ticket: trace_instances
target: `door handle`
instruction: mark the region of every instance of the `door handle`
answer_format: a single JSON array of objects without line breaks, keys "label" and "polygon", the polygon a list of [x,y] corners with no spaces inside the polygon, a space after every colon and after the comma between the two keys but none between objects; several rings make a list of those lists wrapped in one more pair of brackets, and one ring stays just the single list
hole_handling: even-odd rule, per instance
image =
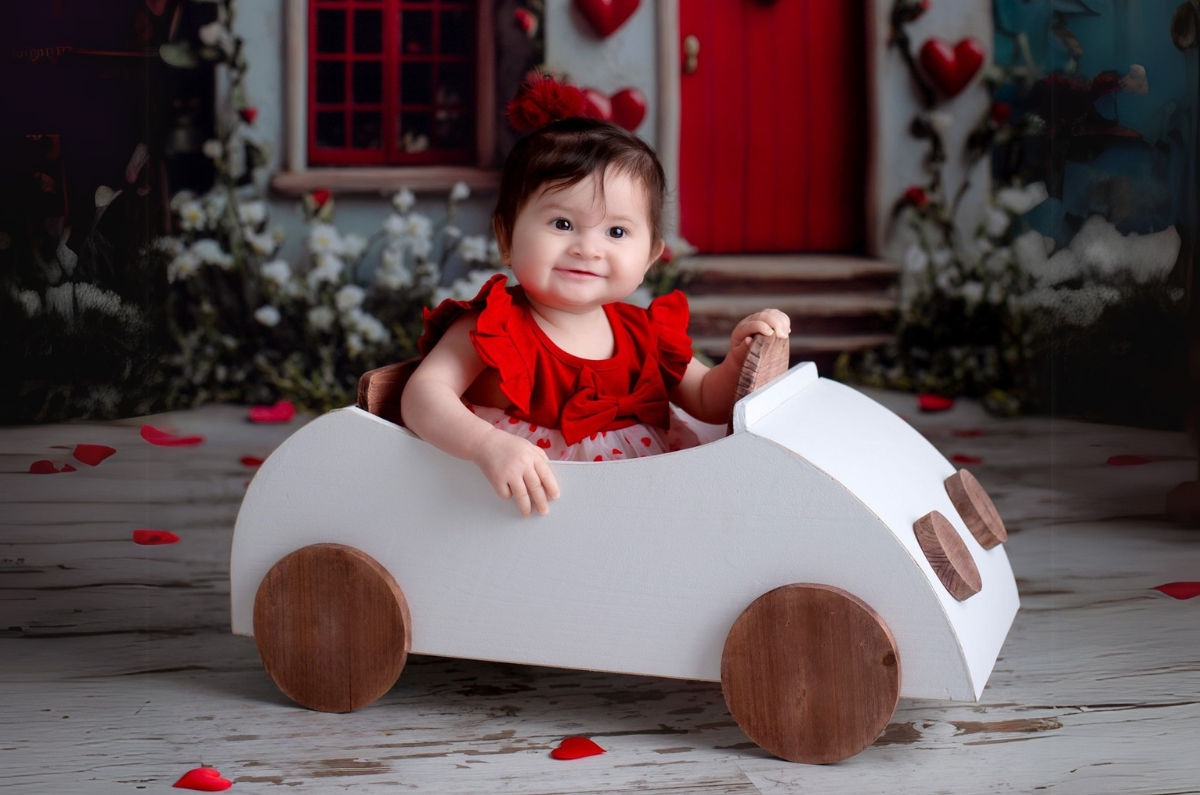
[{"label": "door handle", "polygon": [[683,47],[685,57],[684,66],[684,74],[689,75],[694,74],[698,68],[698,58],[700,50],[700,40],[694,35],[689,35],[684,38]]}]

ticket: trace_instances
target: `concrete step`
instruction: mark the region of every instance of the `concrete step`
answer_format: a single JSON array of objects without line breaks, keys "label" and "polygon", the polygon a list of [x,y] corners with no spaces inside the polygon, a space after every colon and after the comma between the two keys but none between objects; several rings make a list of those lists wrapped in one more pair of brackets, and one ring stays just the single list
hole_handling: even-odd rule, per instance
[{"label": "concrete step", "polygon": [[894,291],[802,294],[781,293],[705,294],[689,297],[692,334],[729,334],[740,319],[765,308],[773,307],[788,315],[795,330],[808,333],[843,334],[858,332],[885,332],[893,327],[898,303]]},{"label": "concrete step", "polygon": [[810,294],[836,292],[870,292],[893,289],[900,269],[895,264],[879,260],[845,255],[806,254],[802,255],[762,255],[692,256],[681,261],[678,267],[689,295],[767,293],[795,293]]},{"label": "concrete step", "polygon": [[[826,356],[848,351],[866,350],[884,345],[892,341],[893,335],[889,333],[884,334],[812,335],[793,333],[790,337],[790,356],[793,363],[809,357],[820,355]],[[696,336],[692,337],[693,347],[716,361],[722,360],[729,350],[729,334]]]}]

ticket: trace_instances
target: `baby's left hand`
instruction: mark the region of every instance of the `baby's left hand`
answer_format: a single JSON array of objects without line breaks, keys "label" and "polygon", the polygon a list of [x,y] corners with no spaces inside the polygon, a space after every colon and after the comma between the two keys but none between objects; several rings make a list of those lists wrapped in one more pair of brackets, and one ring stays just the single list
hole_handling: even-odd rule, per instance
[{"label": "baby's left hand", "polygon": [[772,308],[757,312],[745,318],[738,323],[731,335],[730,356],[738,366],[744,361],[754,335],[788,337],[790,333],[790,321],[787,315],[776,309]]}]

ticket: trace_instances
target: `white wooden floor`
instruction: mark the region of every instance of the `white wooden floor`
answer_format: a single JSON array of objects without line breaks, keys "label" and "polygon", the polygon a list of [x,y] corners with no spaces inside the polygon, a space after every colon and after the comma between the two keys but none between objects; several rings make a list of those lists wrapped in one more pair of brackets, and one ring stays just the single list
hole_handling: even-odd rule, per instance
[{"label": "white wooden floor", "polygon": [[[122,422],[0,429],[0,791],[19,793],[163,792],[192,766],[211,765],[235,782],[230,792],[590,793],[1105,793],[1200,793],[1200,599],[1174,600],[1151,588],[1171,581],[1200,580],[1200,531],[1176,527],[1161,514],[1166,490],[1195,475],[1196,464],[1183,435],[1037,418],[1001,421],[964,402],[945,414],[919,415],[912,395],[870,393],[917,425],[944,453],[980,456],[971,467],[996,501],[1011,533],[1007,549],[1021,589],[1022,607],[980,704],[903,701],[884,735],[860,756],[817,768],[780,762],[751,744],[732,721],[715,684],[416,657],[388,696],[354,715],[317,714],[295,707],[276,690],[258,664],[253,641],[228,633],[228,557],[232,525],[249,471],[238,459],[264,455],[299,425],[257,426],[244,422],[245,409],[225,406]],[[118,453],[96,467],[52,476],[27,473],[33,460],[70,461],[70,448],[79,443],[110,444]],[[577,761],[553,761],[548,752],[559,740],[578,733],[592,737],[609,752]],[[142,422],[207,437],[198,447],[153,447],[138,437]],[[171,529],[183,540],[168,546],[137,546],[130,539],[134,528]],[[1105,460],[1121,454],[1153,458],[1141,466],[1110,467]],[[953,435],[976,428],[983,436]]]}]

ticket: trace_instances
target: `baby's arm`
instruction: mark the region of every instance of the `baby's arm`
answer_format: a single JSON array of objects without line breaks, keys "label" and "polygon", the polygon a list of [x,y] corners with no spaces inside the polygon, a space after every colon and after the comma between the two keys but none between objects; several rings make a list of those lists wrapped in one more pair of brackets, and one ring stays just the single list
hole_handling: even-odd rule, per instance
[{"label": "baby's arm", "polygon": [[496,428],[470,411],[459,399],[485,367],[468,336],[475,326],[475,315],[467,315],[457,320],[446,332],[409,379],[402,396],[401,407],[405,425],[420,437],[448,453],[477,464],[502,498],[515,500],[523,515],[529,516],[534,508],[541,514],[548,513],[548,499],[558,499],[559,489],[544,451],[526,440]]},{"label": "baby's arm", "polygon": [[686,412],[704,422],[718,424],[728,421],[739,377],[754,335],[787,337],[790,333],[790,321],[787,315],[775,309],[767,309],[748,316],[738,323],[731,335],[730,352],[720,364],[710,369],[693,357],[680,382],[671,394],[672,401]]}]

